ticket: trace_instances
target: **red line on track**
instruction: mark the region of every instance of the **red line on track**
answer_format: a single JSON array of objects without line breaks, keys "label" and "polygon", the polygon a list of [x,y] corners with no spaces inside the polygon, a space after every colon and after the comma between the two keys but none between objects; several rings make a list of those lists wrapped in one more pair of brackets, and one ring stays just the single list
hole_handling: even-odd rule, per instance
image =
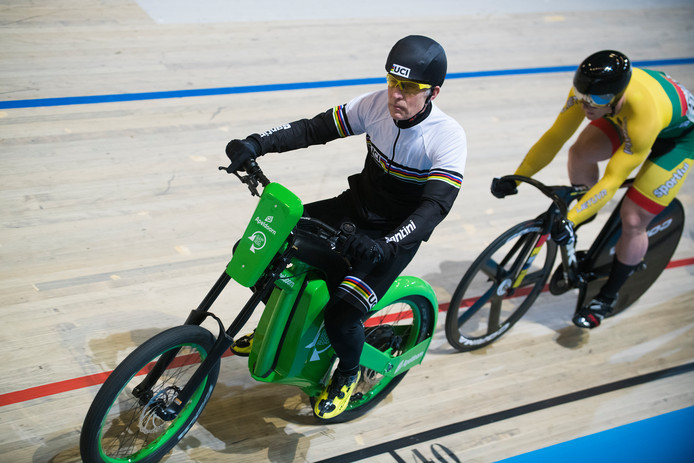
[{"label": "red line on track", "polygon": [[688,258],[669,262],[665,269],[668,269],[675,268],[694,264],[694,257],[690,258]]},{"label": "red line on track", "polygon": [[[25,389],[0,395],[0,407],[24,402],[28,401],[92,386],[101,385],[106,379],[112,371],[84,376]],[[685,266],[694,265],[694,257],[671,261],[666,267],[668,269],[676,268]],[[439,311],[444,313],[448,308],[448,303],[439,304]],[[474,299],[470,299],[463,302],[471,304]],[[234,354],[228,353],[224,357]]]}]

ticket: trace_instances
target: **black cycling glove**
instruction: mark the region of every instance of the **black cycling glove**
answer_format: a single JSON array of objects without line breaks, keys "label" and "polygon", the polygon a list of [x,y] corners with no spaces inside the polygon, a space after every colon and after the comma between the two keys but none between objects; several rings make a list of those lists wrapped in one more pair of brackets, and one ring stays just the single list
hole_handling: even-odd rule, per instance
[{"label": "black cycling glove", "polygon": [[231,162],[229,169],[233,172],[244,170],[244,165],[248,160],[256,158],[261,155],[261,149],[257,141],[249,137],[244,140],[234,139],[229,142],[226,147],[226,154]]},{"label": "black cycling glove", "polygon": [[518,190],[517,189],[516,182],[513,180],[505,178],[493,178],[490,190],[493,195],[498,198],[503,198],[508,195],[517,194]]},{"label": "black cycling glove", "polygon": [[392,245],[386,243],[384,239],[379,239],[375,240],[363,234],[356,234],[349,237],[345,245],[345,251],[347,255],[358,259],[367,261],[375,264],[389,259],[394,252]]}]

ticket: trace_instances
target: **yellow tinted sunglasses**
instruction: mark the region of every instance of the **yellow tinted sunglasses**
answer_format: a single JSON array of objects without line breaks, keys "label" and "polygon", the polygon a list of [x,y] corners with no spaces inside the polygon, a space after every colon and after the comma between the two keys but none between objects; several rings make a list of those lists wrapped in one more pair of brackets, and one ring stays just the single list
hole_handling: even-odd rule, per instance
[{"label": "yellow tinted sunglasses", "polygon": [[387,81],[388,87],[393,88],[398,87],[404,94],[415,94],[423,90],[432,88],[432,86],[428,84],[419,83],[407,80],[402,80],[397,78],[391,74],[387,74]]}]

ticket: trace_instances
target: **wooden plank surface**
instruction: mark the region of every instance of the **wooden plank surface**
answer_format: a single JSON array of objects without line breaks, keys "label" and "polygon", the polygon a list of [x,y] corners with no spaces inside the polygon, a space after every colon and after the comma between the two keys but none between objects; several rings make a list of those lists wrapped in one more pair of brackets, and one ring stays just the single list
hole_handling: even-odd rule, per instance
[{"label": "wooden plank surface", "polygon": [[[93,376],[112,369],[133,348],[162,329],[181,323],[221,273],[255,203],[234,178],[218,172],[226,141],[326,110],[379,85],[363,85],[283,91],[0,109],[0,300],[4,321],[0,330],[1,362],[0,461],[77,462],[80,425],[98,386],[86,387]],[[414,450],[431,458],[432,445],[445,446],[465,462],[489,462],[694,405],[694,373],[682,372],[658,379],[644,376],[694,362],[693,264],[670,268],[631,309],[590,333],[573,327],[570,320],[576,295],[542,295],[526,317],[495,345],[475,353],[457,355],[445,341],[442,316],[428,356],[375,411],[352,423],[324,426],[311,419],[307,398],[294,388],[253,382],[241,358],[225,358],[217,389],[198,423],[165,462],[240,461],[315,462],[360,450],[373,453],[366,461],[413,461]],[[61,0],[50,2],[11,2],[0,7],[0,102],[7,101],[232,87],[382,77],[384,59],[393,42],[408,33],[430,34],[446,46],[450,73],[577,65],[586,55],[603,48],[621,49],[635,61],[694,57],[694,8],[644,3],[628,10],[473,12],[448,16],[444,10],[411,17],[164,24],[131,1]],[[465,127],[470,149],[462,193],[453,210],[405,272],[430,281],[445,305],[463,272],[485,245],[510,225],[539,213],[545,202],[530,190],[501,202],[487,193],[491,177],[511,173],[526,151],[553,121],[570,86],[571,72],[448,79],[436,103]],[[365,155],[362,136],[262,159],[265,172],[309,202],[336,194],[346,187],[346,176],[360,169]],[[214,312],[229,321],[249,292],[235,286],[223,294]],[[686,264],[694,255],[694,227],[690,218],[673,261]],[[537,176],[554,184],[566,181],[565,147],[556,161]],[[690,89],[694,89],[694,64],[661,67]],[[694,184],[690,179],[679,194],[688,216],[694,218]],[[613,390],[562,403],[561,397],[611,383]],[[522,414],[512,410],[548,400],[552,405]],[[581,230],[584,241],[599,230],[599,220]],[[498,418],[481,425],[480,417]]]}]

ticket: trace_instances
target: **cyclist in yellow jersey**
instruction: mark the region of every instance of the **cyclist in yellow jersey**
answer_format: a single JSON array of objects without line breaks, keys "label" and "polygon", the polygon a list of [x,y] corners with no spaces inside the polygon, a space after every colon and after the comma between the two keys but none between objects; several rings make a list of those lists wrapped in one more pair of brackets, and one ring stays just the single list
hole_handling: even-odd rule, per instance
[{"label": "cyclist in yellow jersey", "polygon": [[[575,73],[573,85],[563,108],[552,126],[532,147],[516,171],[517,175],[532,176],[548,164],[586,118],[590,121],[569,149],[568,172],[571,183],[591,188],[570,210],[566,221],[554,224],[551,237],[561,245],[575,240],[573,227],[592,217],[611,199],[621,184],[637,167],[641,167],[621,206],[622,234],[616,246],[616,253],[610,276],[598,295],[574,315],[573,322],[581,328],[594,328],[611,312],[618,297],[618,290],[643,259],[648,247],[647,225],[656,214],[665,208],[676,195],[686,178],[694,157],[694,96],[665,73],[632,67],[629,59],[619,51],[605,50],[596,53],[584,60]],[[491,190],[496,197],[517,193],[515,182],[494,180]],[[597,162],[609,160],[601,178]]]}]

